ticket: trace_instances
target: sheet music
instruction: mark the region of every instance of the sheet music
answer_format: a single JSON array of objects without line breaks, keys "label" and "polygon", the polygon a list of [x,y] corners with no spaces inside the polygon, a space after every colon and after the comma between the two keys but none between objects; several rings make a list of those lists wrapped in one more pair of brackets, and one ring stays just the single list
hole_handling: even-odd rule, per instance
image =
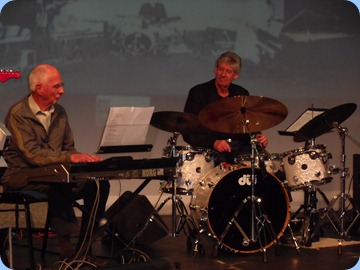
[{"label": "sheet music", "polygon": [[311,120],[325,111],[325,109],[308,109],[291,125],[286,129],[286,132],[295,132],[300,130],[301,128],[302,127]]},{"label": "sheet music", "polygon": [[109,113],[108,117],[101,141],[100,146],[108,146],[131,145],[137,145],[144,144],[145,142],[150,122],[154,109],[154,107],[111,107]]}]

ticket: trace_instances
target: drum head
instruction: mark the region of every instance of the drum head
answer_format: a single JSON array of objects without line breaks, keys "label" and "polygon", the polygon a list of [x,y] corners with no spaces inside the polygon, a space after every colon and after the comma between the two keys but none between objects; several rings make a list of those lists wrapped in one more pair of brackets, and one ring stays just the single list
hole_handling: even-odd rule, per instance
[{"label": "drum head", "polygon": [[[210,195],[208,202],[208,223],[210,230],[223,245],[229,249],[238,252],[248,253],[262,250],[263,247],[268,247],[278,238],[283,234],[289,221],[290,216],[288,195],[282,184],[277,178],[270,174],[262,172],[260,169],[255,169],[256,181],[254,188],[255,197],[260,200],[251,200],[252,188],[250,184],[251,168],[243,168],[232,171],[224,176],[216,185]],[[255,205],[256,213],[257,217],[264,222],[266,227],[261,227],[261,224],[255,220],[255,226],[251,226],[252,222],[252,205]],[[252,227],[255,227],[255,241],[246,242],[244,236],[241,232],[242,229],[251,241],[252,231]],[[235,222],[228,226],[233,217]],[[264,219],[267,215],[268,219]],[[237,226],[240,226],[241,231]]]}]

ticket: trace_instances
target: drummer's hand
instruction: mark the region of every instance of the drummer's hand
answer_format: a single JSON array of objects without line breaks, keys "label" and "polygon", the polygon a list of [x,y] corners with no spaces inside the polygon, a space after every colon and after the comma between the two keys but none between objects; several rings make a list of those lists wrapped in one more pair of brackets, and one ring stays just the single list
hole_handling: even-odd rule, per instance
[{"label": "drummer's hand", "polygon": [[213,145],[215,150],[219,152],[231,152],[231,148],[229,144],[226,140],[216,140]]},{"label": "drummer's hand", "polygon": [[268,138],[263,134],[258,134],[257,133],[256,138],[258,142],[258,145],[265,148],[268,144]]}]

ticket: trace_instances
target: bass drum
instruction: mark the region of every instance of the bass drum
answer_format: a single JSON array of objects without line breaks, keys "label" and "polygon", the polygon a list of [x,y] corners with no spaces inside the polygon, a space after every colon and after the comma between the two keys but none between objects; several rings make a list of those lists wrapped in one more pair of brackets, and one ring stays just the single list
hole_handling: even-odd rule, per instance
[{"label": "bass drum", "polygon": [[[248,242],[235,223],[237,223],[250,240],[252,235],[251,220],[252,215],[251,210],[251,171],[251,167],[230,166],[225,168],[218,166],[205,176],[197,185],[191,198],[190,208],[194,219],[198,224],[199,228],[217,240],[222,246],[231,251],[245,253],[251,253],[264,250],[262,248],[271,246],[284,232],[288,224],[290,217],[290,208],[288,195],[282,183],[275,177],[268,173],[264,173],[259,169],[255,169],[255,175],[256,183],[254,186],[254,195],[261,200],[260,207],[255,209],[262,209],[262,216],[257,213],[261,222],[266,214],[269,222],[264,222],[271,226],[266,229],[260,227],[260,222],[255,222],[255,233],[260,228],[257,240]],[[227,226],[239,209],[241,209],[227,232],[225,232]],[[271,233],[271,227],[275,232]]]}]

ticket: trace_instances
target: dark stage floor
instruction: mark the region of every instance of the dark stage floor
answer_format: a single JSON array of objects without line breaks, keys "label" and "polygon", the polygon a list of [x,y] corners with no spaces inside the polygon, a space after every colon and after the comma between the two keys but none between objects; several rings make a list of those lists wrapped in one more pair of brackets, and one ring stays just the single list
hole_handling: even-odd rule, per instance
[{"label": "dark stage floor", "polygon": [[[215,242],[204,234],[201,234],[199,247],[202,247],[203,255],[194,249],[195,241],[187,241],[192,238],[187,237],[187,230],[182,230],[178,236],[172,237],[173,225],[171,216],[162,216],[162,220],[168,226],[170,233],[146,245],[137,245],[133,251],[124,251],[123,246],[117,242],[112,243],[105,237],[97,239],[93,246],[93,253],[102,258],[109,259],[109,267],[99,269],[183,269],[209,269],[214,270],[227,269],[232,270],[239,269],[265,269],[269,270],[282,269],[333,269],[340,270],[351,269],[358,262],[360,254],[360,243],[347,245],[360,239],[359,229],[352,230],[351,241],[343,241],[342,255],[338,255],[338,244],[327,244],[322,248],[315,248],[331,238],[337,238],[335,228],[330,224],[325,223],[319,233],[320,239],[313,239],[311,247],[306,247],[301,240],[302,231],[291,223],[300,248],[298,251],[291,240],[286,244],[286,240],[290,239],[286,230],[276,250],[276,244],[271,242],[265,253],[256,250],[244,253],[241,248],[239,253],[234,253],[240,249],[230,247],[230,252],[221,248],[215,258],[212,254]],[[58,262],[57,238],[49,239],[45,263],[40,257],[40,249],[43,239],[34,237],[37,269],[60,269]],[[17,270],[28,268],[29,264],[27,253],[26,239],[20,240],[13,238],[13,268]],[[158,231],[162,231],[161,227],[157,227],[145,233],[143,238],[138,239],[146,242],[153,237],[158,237]],[[120,263],[122,257],[128,264]],[[264,254],[266,254],[267,262],[264,262]],[[130,258],[135,261],[129,263]],[[65,267],[61,269],[75,269]],[[144,264],[144,260],[149,261]]]}]

